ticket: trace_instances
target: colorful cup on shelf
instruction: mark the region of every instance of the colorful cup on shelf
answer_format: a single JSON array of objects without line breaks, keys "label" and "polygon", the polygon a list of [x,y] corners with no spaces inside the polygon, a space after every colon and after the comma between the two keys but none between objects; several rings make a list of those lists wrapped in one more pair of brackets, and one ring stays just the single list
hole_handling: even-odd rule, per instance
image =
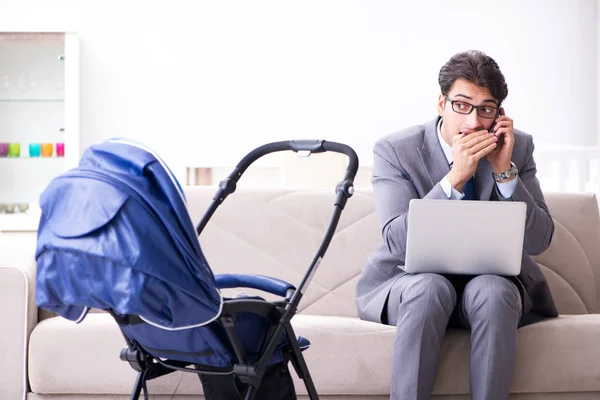
[{"label": "colorful cup on shelf", "polygon": [[8,143],[0,143],[0,157],[7,157],[8,153]]},{"label": "colorful cup on shelf", "polygon": [[42,157],[52,157],[53,153],[53,144],[51,143],[42,143],[41,146],[41,153]]},{"label": "colorful cup on shelf", "polygon": [[56,145],[56,153],[57,157],[64,157],[64,143],[62,142],[57,142]]},{"label": "colorful cup on shelf", "polygon": [[13,157],[15,158],[20,157],[20,143],[9,143],[8,146],[8,157]]},{"label": "colorful cup on shelf", "polygon": [[39,143],[30,143],[29,146],[29,153],[30,157],[40,157],[41,151],[41,144]]}]

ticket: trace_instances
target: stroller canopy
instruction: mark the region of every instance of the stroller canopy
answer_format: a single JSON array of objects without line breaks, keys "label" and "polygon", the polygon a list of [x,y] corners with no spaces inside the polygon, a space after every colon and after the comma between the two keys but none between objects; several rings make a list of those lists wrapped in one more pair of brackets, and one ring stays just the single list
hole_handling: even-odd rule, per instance
[{"label": "stroller canopy", "polygon": [[42,212],[39,226],[36,256],[38,266],[36,299],[39,306],[79,323],[91,308],[108,310],[120,316],[138,316],[144,321],[160,329],[177,330],[199,327],[210,323],[220,314],[223,300],[216,286],[214,276],[201,251],[195,229],[186,207],[184,194],[177,180],[165,164],[155,153],[141,145],[121,140],[109,140],[86,149],[78,167],[54,179],[42,194],[40,200]]}]

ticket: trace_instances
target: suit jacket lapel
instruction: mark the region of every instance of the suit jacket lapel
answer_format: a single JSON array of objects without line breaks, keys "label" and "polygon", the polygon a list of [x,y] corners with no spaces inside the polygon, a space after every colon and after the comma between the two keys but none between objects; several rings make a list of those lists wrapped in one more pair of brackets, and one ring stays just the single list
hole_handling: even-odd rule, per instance
[{"label": "suit jacket lapel", "polygon": [[450,170],[450,168],[439,141],[437,133],[437,125],[440,118],[438,117],[425,125],[425,130],[423,143],[422,147],[417,149],[418,152],[424,167],[428,174],[432,187],[436,185]]}]

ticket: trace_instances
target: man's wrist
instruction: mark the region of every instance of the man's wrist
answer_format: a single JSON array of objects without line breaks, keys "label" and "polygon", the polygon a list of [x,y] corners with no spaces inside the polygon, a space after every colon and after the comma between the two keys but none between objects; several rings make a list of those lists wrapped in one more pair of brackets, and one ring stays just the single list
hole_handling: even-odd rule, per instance
[{"label": "man's wrist", "polygon": [[452,188],[453,188],[457,191],[462,193],[462,190],[466,182],[462,182],[457,178],[456,178],[452,172],[451,170],[446,176],[446,177]]}]

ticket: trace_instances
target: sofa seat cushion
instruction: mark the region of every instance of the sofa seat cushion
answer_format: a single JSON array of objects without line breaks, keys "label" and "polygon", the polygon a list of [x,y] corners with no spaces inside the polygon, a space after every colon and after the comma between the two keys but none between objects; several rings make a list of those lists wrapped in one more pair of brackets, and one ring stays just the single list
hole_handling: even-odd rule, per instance
[{"label": "sofa seat cushion", "polygon": [[[91,314],[79,325],[58,317],[47,319],[38,324],[30,339],[29,375],[32,392],[46,394],[130,394],[136,375],[127,363],[120,361],[118,356],[124,340],[115,322],[106,314]],[[310,339],[311,347],[304,353],[319,394],[388,394],[391,375],[392,352],[395,328],[348,317],[331,317],[300,314],[293,318],[296,333]],[[513,393],[573,392],[600,391],[600,347],[597,343],[600,332],[600,315],[568,315],[520,328],[516,371],[513,386]],[[468,394],[469,335],[467,331],[450,330],[443,345],[439,372],[435,389],[436,394]],[[195,375],[177,372],[149,382],[150,394],[201,394],[201,386]],[[293,375],[298,393],[306,393],[303,384]]]}]

